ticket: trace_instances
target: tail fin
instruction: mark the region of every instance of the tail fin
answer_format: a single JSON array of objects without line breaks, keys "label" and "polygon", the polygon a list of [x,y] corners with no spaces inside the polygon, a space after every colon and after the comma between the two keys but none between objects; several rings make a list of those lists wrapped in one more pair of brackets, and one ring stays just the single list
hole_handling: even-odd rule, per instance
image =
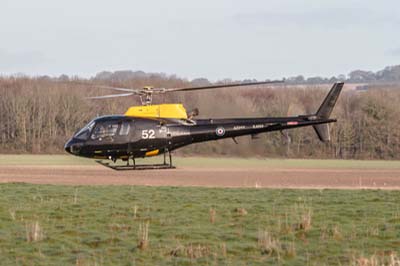
[{"label": "tail fin", "polygon": [[[338,98],[343,87],[344,83],[342,82],[340,83],[335,83],[319,108],[316,114],[317,119],[329,119],[330,116]],[[324,142],[330,141],[330,137],[329,126],[326,122],[326,124],[322,124],[314,125],[313,127],[316,133],[321,141]]]}]

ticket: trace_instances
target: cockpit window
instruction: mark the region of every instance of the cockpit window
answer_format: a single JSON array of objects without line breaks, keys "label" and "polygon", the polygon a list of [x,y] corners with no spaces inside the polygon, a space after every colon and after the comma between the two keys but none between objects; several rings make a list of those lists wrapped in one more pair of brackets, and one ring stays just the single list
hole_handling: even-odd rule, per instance
[{"label": "cockpit window", "polygon": [[93,128],[95,124],[95,122],[93,121],[91,121],[84,127],[76,133],[74,137],[78,139],[85,140],[87,140],[89,137],[90,133]]},{"label": "cockpit window", "polygon": [[119,130],[119,135],[124,136],[128,135],[129,133],[130,127],[130,123],[128,122],[123,122],[121,125],[120,132]]},{"label": "cockpit window", "polygon": [[115,136],[118,129],[118,123],[112,122],[108,123],[101,123],[97,125],[96,126],[91,136],[91,139],[95,140],[96,139],[101,140],[104,138],[110,137],[114,137]]}]

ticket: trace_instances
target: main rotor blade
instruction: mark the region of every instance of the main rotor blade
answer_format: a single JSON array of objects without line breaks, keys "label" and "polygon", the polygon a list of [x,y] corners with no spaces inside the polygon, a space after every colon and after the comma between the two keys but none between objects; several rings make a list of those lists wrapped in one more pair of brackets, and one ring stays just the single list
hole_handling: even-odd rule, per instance
[{"label": "main rotor blade", "polygon": [[122,94],[117,94],[107,95],[101,96],[85,97],[88,99],[104,99],[108,98],[123,97],[134,95],[136,94],[134,93],[126,93]]},{"label": "main rotor blade", "polygon": [[213,85],[201,86],[197,87],[177,88],[167,88],[166,87],[165,92],[184,91],[204,90],[208,89],[212,89],[230,87],[235,87],[248,86],[252,86],[268,84],[277,84],[282,83],[285,81],[283,80],[276,80],[272,81],[256,82],[239,83],[223,84]]},{"label": "main rotor blade", "polygon": [[92,84],[94,85],[90,85],[97,88],[109,89],[119,91],[129,92],[136,93],[138,93],[138,95],[141,90],[136,89],[124,88],[119,87],[115,87],[104,85],[100,85]]},{"label": "main rotor blade", "polygon": [[62,83],[67,85],[72,84],[84,86],[91,87],[106,89],[116,90],[117,91],[130,92],[139,94],[141,90],[142,89],[134,89],[128,88],[116,87],[105,85],[101,85],[84,82],[79,82],[73,81],[71,82],[62,82]]}]

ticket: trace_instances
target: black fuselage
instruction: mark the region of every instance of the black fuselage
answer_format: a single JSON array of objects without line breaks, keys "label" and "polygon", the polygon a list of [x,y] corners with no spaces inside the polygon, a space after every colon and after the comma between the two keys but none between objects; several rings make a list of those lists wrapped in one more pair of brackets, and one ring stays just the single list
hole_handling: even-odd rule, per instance
[{"label": "black fuselage", "polygon": [[122,116],[108,116],[97,118],[91,122],[66,143],[65,148],[67,152],[76,155],[91,158],[108,158],[113,160],[126,157],[137,158],[156,155],[169,151],[194,143],[227,138],[232,138],[245,135],[255,135],[260,133],[328,123],[337,121],[333,119],[321,119],[312,115],[310,116],[304,116],[275,118],[253,118],[219,119],[180,120],[156,118],[156,119]]}]

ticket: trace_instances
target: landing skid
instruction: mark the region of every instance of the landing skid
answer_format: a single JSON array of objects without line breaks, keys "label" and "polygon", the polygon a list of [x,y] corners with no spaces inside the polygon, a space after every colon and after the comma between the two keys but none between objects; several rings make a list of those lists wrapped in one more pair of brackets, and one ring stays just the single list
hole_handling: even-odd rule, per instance
[{"label": "landing skid", "polygon": [[126,165],[114,165],[107,161],[96,160],[96,162],[103,166],[107,167],[111,169],[119,171],[122,170],[149,170],[170,169],[175,169],[176,167],[172,165],[172,157],[170,151],[169,153],[169,163],[166,162],[166,155],[164,152],[164,162],[161,164],[136,164],[135,159],[136,158],[132,158],[133,162],[133,165],[130,164],[130,160],[129,158]]}]

